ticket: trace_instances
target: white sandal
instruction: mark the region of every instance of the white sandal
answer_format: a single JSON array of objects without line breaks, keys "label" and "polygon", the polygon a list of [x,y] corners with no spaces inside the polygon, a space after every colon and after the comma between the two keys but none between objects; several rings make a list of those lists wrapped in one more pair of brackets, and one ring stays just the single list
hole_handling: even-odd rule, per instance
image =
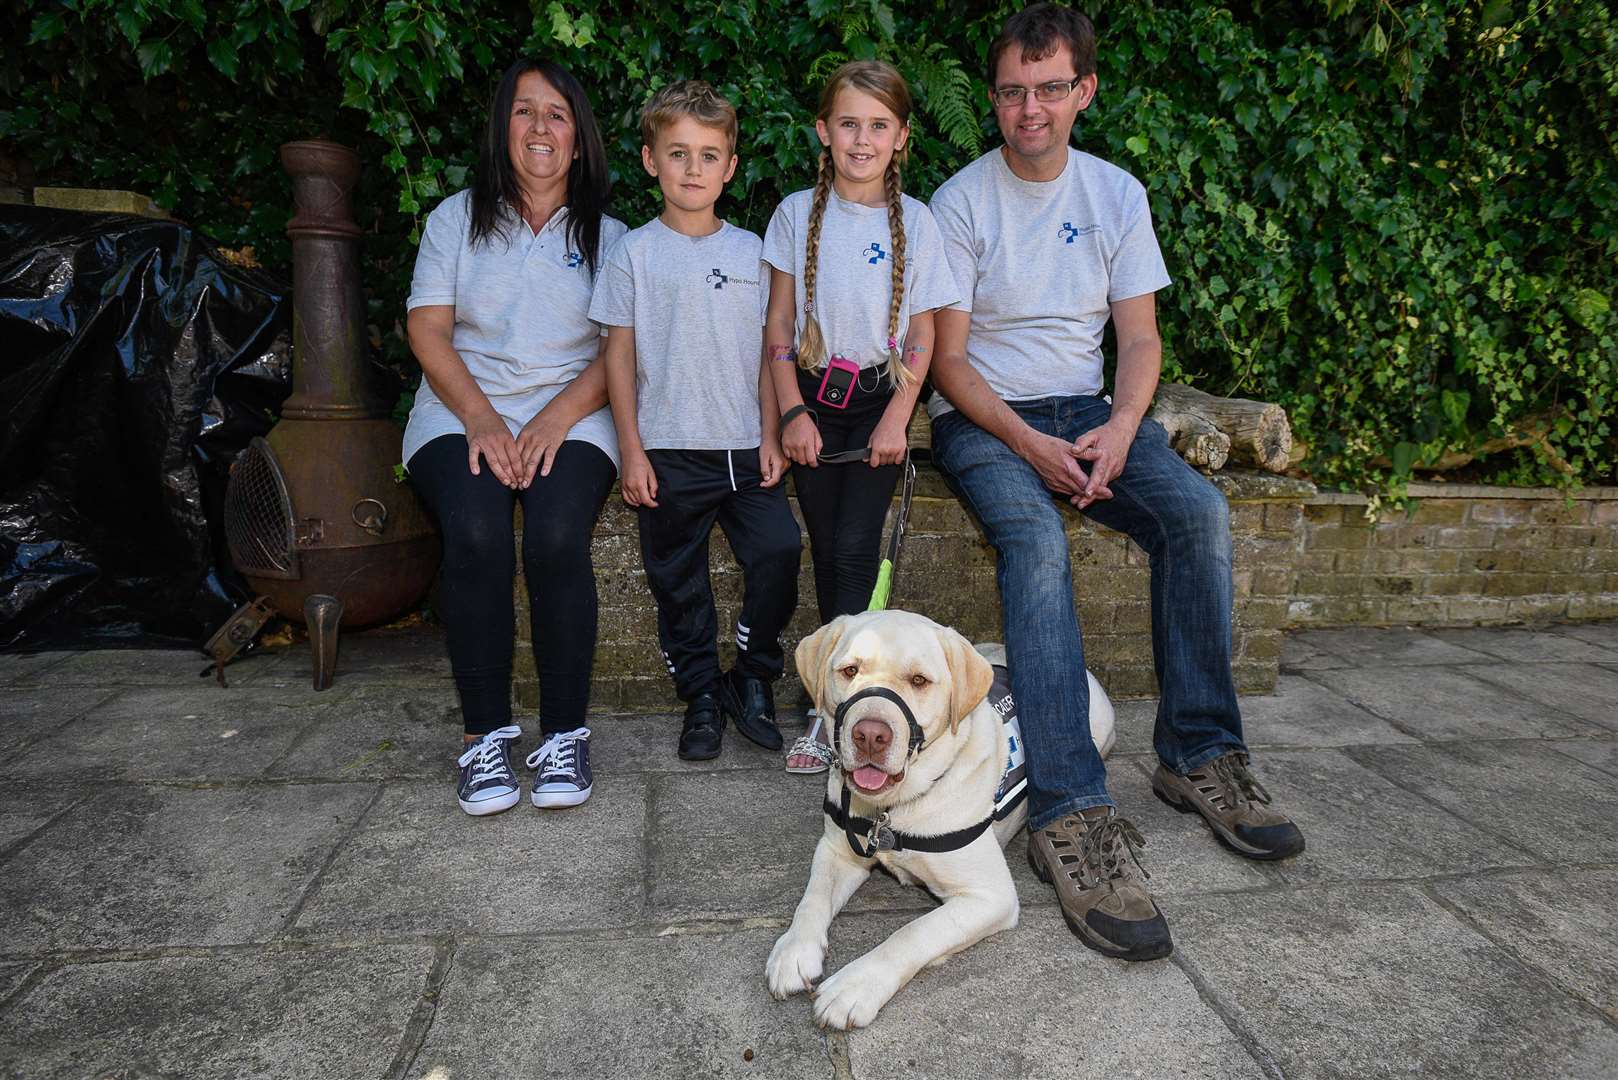
[{"label": "white sandal", "polygon": [[816,759],[814,764],[807,766],[795,766],[788,764],[784,766],[786,772],[794,774],[817,774],[827,771],[834,758],[834,753],[830,747],[816,738],[822,727],[822,718],[815,709],[810,709],[809,714],[813,717],[813,721],[806,735],[798,737],[791,745],[786,756],[787,762],[799,755]]}]

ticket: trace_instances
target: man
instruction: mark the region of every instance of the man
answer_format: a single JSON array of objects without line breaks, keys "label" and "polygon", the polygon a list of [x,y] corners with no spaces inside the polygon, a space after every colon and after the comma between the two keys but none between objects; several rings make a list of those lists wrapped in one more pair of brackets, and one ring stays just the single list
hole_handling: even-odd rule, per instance
[{"label": "man", "polygon": [[[1278,859],[1302,851],[1304,840],[1249,772],[1230,664],[1231,544],[1225,498],[1171,450],[1162,426],[1144,418],[1157,386],[1161,357],[1153,294],[1169,284],[1142,185],[1124,171],[1068,146],[1074,122],[1096,94],[1095,37],[1090,20],[1066,7],[1041,3],[1012,16],[988,53],[990,96],[1004,143],[941,185],[931,202],[965,301],[938,314],[932,412],[934,461],[996,547],[1011,682],[1027,751],[1030,863],[1041,878],[1055,885],[1066,921],[1086,945],[1107,955],[1138,960],[1167,956],[1173,943],[1134,854],[1141,835],[1114,807],[1088,727],[1089,701],[1061,501],[1134,539],[1150,556],[1153,651],[1161,695],[1153,743],[1161,761],[1151,782],[1157,796],[1183,812],[1199,812],[1225,845],[1252,859]],[[1118,340],[1113,398],[1103,396],[1102,333],[1110,317]]]}]

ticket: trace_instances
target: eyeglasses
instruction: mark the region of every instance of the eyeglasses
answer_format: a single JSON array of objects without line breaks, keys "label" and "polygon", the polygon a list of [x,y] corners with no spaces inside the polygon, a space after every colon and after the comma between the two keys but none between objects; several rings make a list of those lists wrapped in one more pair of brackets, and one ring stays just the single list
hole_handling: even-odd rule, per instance
[{"label": "eyeglasses", "polygon": [[[1076,76],[1071,80],[1061,80],[1044,83],[1032,88],[1035,99],[1041,102],[1058,102],[1069,96],[1083,76]],[[1011,107],[1023,105],[1030,88],[1022,86],[1006,86],[991,91],[991,97],[996,107]]]}]

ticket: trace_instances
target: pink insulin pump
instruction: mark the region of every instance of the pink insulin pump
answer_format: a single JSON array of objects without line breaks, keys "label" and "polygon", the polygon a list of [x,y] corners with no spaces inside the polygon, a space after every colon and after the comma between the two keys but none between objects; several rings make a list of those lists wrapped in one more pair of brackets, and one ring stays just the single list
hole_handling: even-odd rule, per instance
[{"label": "pink insulin pump", "polygon": [[828,359],[825,372],[816,396],[817,401],[829,407],[841,409],[846,408],[861,370],[856,361],[835,354]]}]

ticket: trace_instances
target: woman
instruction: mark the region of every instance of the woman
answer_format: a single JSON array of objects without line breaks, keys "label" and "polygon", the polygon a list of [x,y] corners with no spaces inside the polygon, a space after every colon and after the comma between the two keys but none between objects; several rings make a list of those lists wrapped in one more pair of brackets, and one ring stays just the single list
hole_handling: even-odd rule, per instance
[{"label": "woman", "polygon": [[530,602],[531,639],[539,674],[542,745],[527,760],[535,772],[532,802],[541,807],[577,806],[592,790],[585,721],[597,627],[597,598],[590,548],[592,529],[617,471],[617,446],[599,354],[600,329],[587,318],[595,271],[626,227],[604,213],[610,191],[605,149],[588,98],[573,76],[556,63],[525,58],[506,70],[492,101],[475,185],[444,200],[428,218],[414,271],[406,328],[424,375],[404,436],[403,457],[414,483],[440,522],[445,550],[439,605],[465,724],[457,791],[461,808],[471,815],[493,814],[515,805],[522,796],[508,748],[522,729],[512,722],[510,682],[514,639],[514,505],[523,507],[523,569]]}]

